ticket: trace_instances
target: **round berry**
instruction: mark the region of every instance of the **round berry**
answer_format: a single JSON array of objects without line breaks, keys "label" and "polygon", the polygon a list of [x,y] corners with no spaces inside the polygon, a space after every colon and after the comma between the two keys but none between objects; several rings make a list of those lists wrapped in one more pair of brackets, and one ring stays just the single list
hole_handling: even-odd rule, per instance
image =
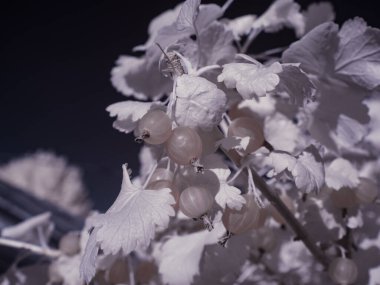
[{"label": "round berry", "polygon": [[360,183],[357,189],[354,191],[358,200],[362,203],[364,204],[368,204],[373,202],[377,199],[378,195],[378,188],[376,184],[371,180],[367,178],[360,178]]},{"label": "round berry", "polygon": [[192,186],[187,188],[181,193],[180,198],[179,205],[182,212],[187,216],[191,218],[199,218],[210,210],[213,204],[214,199],[211,193],[203,187],[199,187]]},{"label": "round berry", "polygon": [[347,187],[343,187],[337,191],[333,190],[331,194],[332,203],[338,208],[352,208],[358,205],[358,200],[353,189]]},{"label": "round berry", "polygon": [[201,139],[196,131],[189,127],[179,127],[173,130],[172,134],[166,143],[166,147],[168,154],[169,158],[178,164],[183,165],[187,165],[191,164],[195,160],[199,159],[202,153],[202,144]]},{"label": "round berry", "polygon": [[129,281],[129,269],[128,264],[125,260],[117,259],[112,265],[109,271],[108,277],[108,281],[112,284],[128,283]]},{"label": "round berry", "polygon": [[78,232],[69,232],[62,237],[59,242],[59,247],[60,251],[69,256],[77,255],[80,251],[80,237]]},{"label": "round berry", "polygon": [[332,280],[337,283],[346,285],[354,283],[356,280],[358,275],[358,271],[357,266],[353,260],[346,258],[340,257],[335,259],[331,262],[331,263],[329,267],[329,274]]},{"label": "round berry", "polygon": [[228,129],[227,135],[230,137],[234,136],[239,137],[249,137],[250,139],[249,143],[245,151],[245,155],[253,152],[260,148],[263,145],[265,140],[262,128],[256,121],[248,117],[240,117],[232,121]]},{"label": "round berry", "polygon": [[136,129],[135,130],[135,134],[139,140],[141,139],[150,144],[155,145],[164,143],[170,136],[172,132],[172,123],[170,119],[166,113],[161,110],[151,110],[146,113],[139,121]]},{"label": "round berry", "polygon": [[250,194],[247,194],[242,196],[245,198],[246,202],[240,210],[234,210],[227,207],[224,212],[222,218],[223,223],[226,229],[230,232],[234,234],[239,234],[244,233],[254,228],[258,225],[259,216],[260,209],[255,201],[254,196]]}]

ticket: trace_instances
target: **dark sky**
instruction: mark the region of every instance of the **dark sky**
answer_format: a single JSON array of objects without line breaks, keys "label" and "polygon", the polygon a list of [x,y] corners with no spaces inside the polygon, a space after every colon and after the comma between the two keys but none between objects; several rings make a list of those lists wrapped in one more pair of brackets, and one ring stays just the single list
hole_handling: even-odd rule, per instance
[{"label": "dark sky", "polygon": [[[139,146],[134,143],[132,137],[120,133],[112,128],[112,120],[105,111],[106,106],[114,102],[121,101],[126,98],[114,90],[109,81],[110,71],[119,55],[130,53],[134,46],[145,42],[149,20],[161,12],[174,6],[181,1],[166,0],[136,1],[83,0],[79,1],[3,1],[0,13],[1,44],[0,49],[0,162],[4,162],[13,157],[40,149],[51,150],[68,158],[70,162],[83,168],[85,181],[95,200],[95,206],[102,210],[108,207],[120,189],[121,177],[121,163],[128,162],[133,169],[138,169],[137,153]],[[338,24],[353,16],[362,16],[371,26],[380,26],[378,8],[374,6],[375,0],[332,0],[336,9]],[[252,13],[261,13],[271,2],[264,0],[236,0],[227,15],[231,17]],[[281,46],[289,42],[293,36],[292,31],[284,31],[278,36],[274,35],[259,37],[260,44],[254,46],[257,51],[264,48]],[[300,5],[305,6],[312,1],[299,0]],[[220,4],[225,1],[215,1]]]}]

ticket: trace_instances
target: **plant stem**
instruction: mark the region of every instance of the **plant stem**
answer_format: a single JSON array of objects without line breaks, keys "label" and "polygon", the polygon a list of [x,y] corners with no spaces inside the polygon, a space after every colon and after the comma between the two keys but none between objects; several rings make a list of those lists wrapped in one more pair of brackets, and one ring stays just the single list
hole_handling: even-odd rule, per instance
[{"label": "plant stem", "polygon": [[252,176],[256,185],[265,197],[276,209],[285,219],[287,223],[292,229],[295,233],[298,239],[303,242],[308,249],[321,264],[326,268],[327,268],[329,264],[329,260],[327,256],[320,250],[304,228],[289,210],[277,195],[274,194],[264,180],[252,169]]},{"label": "plant stem", "polygon": [[128,255],[127,259],[129,270],[129,284],[132,285],[136,285],[135,278],[135,276],[133,268],[133,261],[131,255]]},{"label": "plant stem", "polygon": [[39,255],[45,256],[49,258],[55,258],[59,257],[61,253],[60,251],[31,244],[25,242],[8,239],[4,238],[0,238],[0,245],[2,246],[9,247],[21,250],[25,250],[25,251]]},{"label": "plant stem", "polygon": [[252,29],[242,47],[240,51],[240,53],[246,53],[248,49],[253,41],[261,32],[261,30],[257,29]]},{"label": "plant stem", "polygon": [[[289,226],[290,226],[297,236],[298,239],[304,243],[307,248],[322,265],[327,268],[329,264],[329,259],[317,245],[315,241],[311,238],[305,229],[285,205],[279,197],[270,190],[270,188],[260,175],[251,167],[252,178],[254,182],[257,187],[261,192],[265,198],[269,201],[286,221]],[[239,156],[234,157],[232,153],[225,150],[221,146],[221,149],[224,153],[237,167],[241,167],[241,160],[238,159]],[[228,125],[225,121],[223,121],[219,126],[222,133],[226,136]]]}]

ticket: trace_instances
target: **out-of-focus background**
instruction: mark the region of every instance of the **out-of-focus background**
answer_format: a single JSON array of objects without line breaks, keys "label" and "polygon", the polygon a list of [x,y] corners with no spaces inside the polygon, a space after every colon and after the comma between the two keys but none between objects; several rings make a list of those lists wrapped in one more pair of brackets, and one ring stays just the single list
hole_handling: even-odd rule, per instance
[{"label": "out-of-focus background", "polygon": [[[1,32],[0,59],[0,167],[13,159],[38,150],[48,150],[66,158],[68,164],[78,166],[82,171],[84,186],[88,190],[96,208],[102,211],[108,208],[120,190],[121,176],[121,164],[127,162],[133,170],[138,170],[138,150],[140,146],[135,144],[132,137],[118,132],[112,128],[112,121],[105,109],[109,104],[127,99],[113,88],[109,80],[110,71],[119,55],[132,53],[133,47],[146,41],[148,24],[152,18],[161,12],[173,7],[182,1],[127,1],[83,0],[81,1],[4,1],[0,10]],[[336,21],[340,23],[355,16],[363,17],[371,26],[380,27],[377,1],[371,0],[332,0],[336,14]],[[226,14],[227,18],[245,14],[261,14],[272,1],[256,0],[236,0]],[[266,34],[259,37],[251,50],[257,52],[270,48],[283,46],[294,40],[294,33],[289,29],[274,35]],[[301,0],[297,2],[304,8],[314,1]],[[222,4],[226,1],[202,1]]]}]

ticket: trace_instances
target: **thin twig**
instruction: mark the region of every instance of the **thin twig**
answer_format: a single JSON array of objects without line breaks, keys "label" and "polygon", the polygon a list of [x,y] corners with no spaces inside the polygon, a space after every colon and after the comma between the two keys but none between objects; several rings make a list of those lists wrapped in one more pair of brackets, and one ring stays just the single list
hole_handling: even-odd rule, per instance
[{"label": "thin twig", "polygon": [[240,53],[246,53],[251,44],[256,37],[261,33],[261,29],[252,29],[242,47],[240,51]]},{"label": "thin twig", "polygon": [[136,285],[135,278],[135,276],[133,268],[133,261],[131,255],[128,255],[127,259],[129,270],[129,284],[132,285]]},{"label": "thin twig", "polygon": [[0,238],[0,245],[8,247],[15,248],[21,250],[25,250],[38,255],[42,255],[51,258],[56,258],[60,256],[61,252],[60,251],[48,248],[44,248],[36,245],[10,239]]}]

